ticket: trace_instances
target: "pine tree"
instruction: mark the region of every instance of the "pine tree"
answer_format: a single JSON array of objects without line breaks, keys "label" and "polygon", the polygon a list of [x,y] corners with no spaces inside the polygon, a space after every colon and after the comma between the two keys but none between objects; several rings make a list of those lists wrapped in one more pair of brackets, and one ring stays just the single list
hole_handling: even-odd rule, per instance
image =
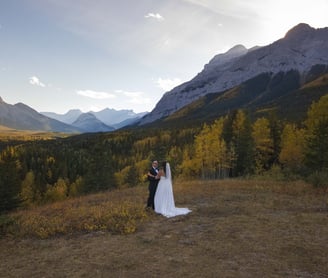
[{"label": "pine tree", "polygon": [[272,161],[272,157],[274,152],[273,143],[269,122],[266,118],[258,118],[253,125],[252,135],[255,145],[255,154],[256,170],[258,174],[264,171],[269,169],[270,165],[270,161]]},{"label": "pine tree", "polygon": [[11,147],[4,151],[0,160],[0,213],[11,210],[17,207],[21,204],[20,195],[19,197],[21,186],[19,176],[19,164],[17,159],[15,155],[14,149]]},{"label": "pine tree", "polygon": [[275,164],[279,164],[279,155],[281,151],[281,136],[283,128],[281,121],[278,118],[275,114],[270,114],[269,119],[270,132],[273,145],[273,152],[271,158],[269,162],[269,167],[270,167]]},{"label": "pine tree", "polygon": [[254,145],[251,132],[251,125],[249,117],[244,111],[238,110],[234,118],[232,125],[232,138],[231,147],[235,152],[236,159],[235,166],[233,170],[233,175],[240,176],[254,173]]}]

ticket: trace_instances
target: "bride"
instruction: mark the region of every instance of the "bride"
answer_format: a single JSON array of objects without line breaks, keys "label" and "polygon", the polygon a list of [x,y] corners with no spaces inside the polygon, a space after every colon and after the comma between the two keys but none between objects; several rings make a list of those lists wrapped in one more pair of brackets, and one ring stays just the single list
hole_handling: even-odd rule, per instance
[{"label": "bride", "polygon": [[155,212],[161,214],[166,217],[172,217],[187,214],[192,211],[187,208],[179,208],[175,207],[172,185],[172,181],[171,172],[170,166],[168,162],[163,162],[162,166],[158,174],[160,178],[156,192],[154,201],[155,207]]}]

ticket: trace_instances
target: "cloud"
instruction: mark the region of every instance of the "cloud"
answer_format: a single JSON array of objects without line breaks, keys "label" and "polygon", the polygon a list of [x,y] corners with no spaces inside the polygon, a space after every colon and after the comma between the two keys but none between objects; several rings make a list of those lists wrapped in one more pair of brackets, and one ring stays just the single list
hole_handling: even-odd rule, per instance
[{"label": "cloud", "polygon": [[158,78],[158,80],[156,82],[158,86],[159,87],[165,91],[165,92],[168,91],[172,90],[173,88],[181,84],[183,82],[178,78],[170,79],[166,79]]},{"label": "cloud", "polygon": [[[90,98],[94,100],[98,101],[95,105],[91,99],[89,102],[89,106],[92,105],[96,107],[102,107],[105,103],[104,99],[111,99],[110,102],[112,106],[117,107],[114,109],[127,109],[130,103],[130,105],[134,106],[134,109],[138,107],[145,110],[153,102],[150,97],[148,97],[146,93],[141,91],[134,91],[116,90],[111,93],[107,92],[102,92],[90,90],[77,90],[76,93],[78,95]],[[92,109],[96,111],[96,108]],[[101,103],[98,102],[101,101]]]},{"label": "cloud", "polygon": [[115,98],[116,96],[114,94],[106,92],[102,92],[90,90],[80,90],[76,91],[77,94],[83,96],[95,99],[104,99]]},{"label": "cloud", "polygon": [[38,77],[34,76],[33,76],[29,78],[29,83],[32,85],[43,87],[46,87],[45,84],[40,81]]},{"label": "cloud", "polygon": [[146,104],[150,104],[151,102],[150,98],[146,97],[145,98],[146,93],[139,91],[132,91],[116,90],[116,92],[122,94],[126,97],[127,97],[126,102],[139,105]]},{"label": "cloud", "polygon": [[154,18],[158,20],[158,21],[162,21],[164,20],[164,16],[163,18],[159,13],[154,14],[156,13],[147,13],[149,14],[145,15],[145,18]]}]

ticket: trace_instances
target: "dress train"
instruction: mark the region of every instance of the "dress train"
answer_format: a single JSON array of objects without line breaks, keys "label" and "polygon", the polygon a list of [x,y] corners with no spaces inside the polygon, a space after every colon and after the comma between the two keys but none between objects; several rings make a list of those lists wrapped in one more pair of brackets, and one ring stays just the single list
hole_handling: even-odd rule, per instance
[{"label": "dress train", "polygon": [[179,208],[175,207],[175,203],[173,194],[172,183],[170,173],[170,167],[168,163],[167,162],[166,171],[166,177],[164,176],[161,177],[157,188],[154,201],[155,207],[155,212],[161,214],[166,217],[172,217],[180,215],[184,215],[190,213],[191,211],[190,209],[186,208]]}]

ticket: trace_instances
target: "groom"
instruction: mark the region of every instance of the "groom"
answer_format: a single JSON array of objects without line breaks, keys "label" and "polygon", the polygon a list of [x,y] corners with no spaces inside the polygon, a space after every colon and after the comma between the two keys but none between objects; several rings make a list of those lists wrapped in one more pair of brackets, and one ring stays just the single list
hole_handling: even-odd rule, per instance
[{"label": "groom", "polygon": [[159,182],[158,169],[158,162],[159,161],[155,160],[152,162],[152,166],[149,171],[147,175],[147,178],[149,182],[149,188],[148,186],[149,192],[149,196],[147,202],[147,208],[151,208],[154,209],[154,199],[157,188],[158,182]]}]

